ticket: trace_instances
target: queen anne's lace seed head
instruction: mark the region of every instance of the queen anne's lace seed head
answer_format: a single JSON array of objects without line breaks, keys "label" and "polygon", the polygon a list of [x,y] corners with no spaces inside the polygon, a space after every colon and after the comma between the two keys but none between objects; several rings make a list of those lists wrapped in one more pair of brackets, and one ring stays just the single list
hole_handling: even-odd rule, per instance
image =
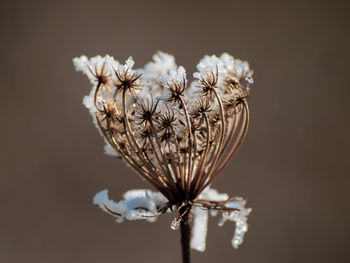
[{"label": "queen anne's lace seed head", "polygon": [[[253,80],[248,63],[234,58],[225,52],[219,57],[206,55],[197,66],[198,72],[193,73],[194,79],[189,85],[184,67],[175,65],[175,58],[171,55],[159,51],[153,57],[153,61],[148,63],[143,69],[134,69],[134,61],[130,56],[123,65],[110,56],[97,56],[89,59],[85,56],[73,59],[76,70],[84,73],[93,85],[90,94],[84,97],[83,103],[89,110],[97,127],[106,141],[105,152],[122,159],[143,178],[153,185],[162,197],[162,202],[158,203],[153,200],[153,194],[147,194],[145,203],[137,194],[135,199],[116,204],[108,200],[106,191],[96,196],[95,201],[102,209],[120,218],[134,219],[138,216],[148,218],[169,210],[173,206],[180,208],[194,206],[198,209],[206,209],[226,212],[221,223],[227,220],[236,221],[236,232],[233,242],[235,247],[241,243],[246,227],[246,217],[249,213],[239,201],[230,202],[227,197],[222,200],[212,191],[207,199],[203,198],[209,186],[237,151],[247,132],[249,120],[249,113],[247,100]],[[194,245],[199,250],[204,250],[201,238],[194,241]],[[203,212],[196,211],[201,218],[208,218]],[[142,212],[131,204],[140,204]]]}]

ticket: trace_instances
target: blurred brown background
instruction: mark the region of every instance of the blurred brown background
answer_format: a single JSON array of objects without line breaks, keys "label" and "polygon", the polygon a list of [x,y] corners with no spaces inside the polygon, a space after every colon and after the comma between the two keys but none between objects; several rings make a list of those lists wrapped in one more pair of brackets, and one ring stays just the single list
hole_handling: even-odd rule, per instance
[{"label": "blurred brown background", "polygon": [[349,203],[349,137],[350,133],[349,110],[350,91],[349,82],[349,8],[344,1],[287,1],[187,1],[86,1],[3,1],[1,5],[1,92],[0,221],[0,262],[9,263],[73,262],[78,263],[137,262],[180,262],[179,234],[168,227],[174,215],[162,216],[156,223],[138,222],[115,223],[113,218],[92,205],[92,198],[96,192],[108,187],[112,198],[118,201],[127,189],[149,187],[121,162],[103,154],[103,141],[92,124],[90,116],[82,104],[82,98],[91,88],[84,75],[74,71],[71,58],[84,54],[89,56],[109,54],[122,61],[132,54],[138,68],[143,66],[158,49],[174,54],[178,64],[186,67],[190,75],[198,61],[205,54],[220,54],[225,51],[235,56],[249,61],[254,71],[255,84],[250,102],[252,120],[246,141],[234,159],[214,184],[219,191],[245,197],[253,211],[249,219],[250,227],[244,243],[237,251],[229,245],[233,234],[233,224],[226,224],[222,229],[216,226],[217,218],[210,218],[206,253],[193,252],[193,262],[285,263],[292,262],[350,262],[349,249],[350,228]]}]

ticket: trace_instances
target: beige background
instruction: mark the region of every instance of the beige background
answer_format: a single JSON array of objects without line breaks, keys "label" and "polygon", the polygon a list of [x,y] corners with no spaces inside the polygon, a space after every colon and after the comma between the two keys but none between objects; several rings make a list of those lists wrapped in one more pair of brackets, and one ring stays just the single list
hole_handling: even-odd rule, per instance
[{"label": "beige background", "polygon": [[254,209],[249,219],[250,229],[240,250],[232,249],[230,243],[233,233],[233,225],[228,224],[221,228],[216,226],[217,218],[211,218],[206,253],[193,252],[193,262],[281,263],[332,262],[350,262],[349,249],[350,228],[349,203],[349,133],[349,89],[349,8],[344,1],[287,1],[187,1],[84,1],[67,2],[61,1],[2,1],[0,10],[1,46],[1,87],[0,224],[0,263],[44,263],[171,262],[180,262],[179,233],[169,229],[173,215],[162,216],[157,223],[131,222],[119,224],[92,204],[92,198],[97,191],[108,188],[116,201],[127,189],[149,187],[122,163],[103,154],[103,141],[92,124],[88,112],[81,104],[83,95],[88,93],[90,85],[84,76],[74,71],[71,60],[78,55],[110,54],[122,61],[132,54],[138,66],[145,64],[158,49],[175,54],[178,64],[193,72],[198,61],[205,54],[220,54],[226,51],[237,57],[248,60],[255,71],[254,78],[256,82],[250,101],[252,120],[246,141],[234,159],[213,184],[220,191],[247,198],[249,206]]}]

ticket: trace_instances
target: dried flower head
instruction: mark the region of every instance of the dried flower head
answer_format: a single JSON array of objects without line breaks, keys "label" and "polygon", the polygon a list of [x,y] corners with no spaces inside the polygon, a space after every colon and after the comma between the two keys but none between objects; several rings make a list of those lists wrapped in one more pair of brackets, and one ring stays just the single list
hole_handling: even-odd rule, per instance
[{"label": "dried flower head", "polygon": [[105,149],[107,153],[121,158],[143,178],[149,182],[158,192],[135,190],[126,193],[123,201],[116,203],[108,199],[107,191],[103,191],[96,195],[94,202],[107,212],[117,217],[117,221],[140,219],[154,221],[157,216],[176,207],[179,215],[172,224],[173,229],[179,224],[184,216],[194,209],[194,233],[191,243],[192,247],[203,252],[205,248],[206,224],[209,209],[214,214],[221,212],[223,216],[220,225],[229,220],[237,222],[232,246],[239,247],[247,230],[246,218],[251,210],[244,207],[245,203],[241,198],[230,199],[226,194],[219,194],[209,187],[236,152],[246,136],[249,122],[249,110],[247,101],[253,81],[252,74],[247,62],[240,61],[225,53],[220,56],[205,56],[197,66],[198,72],[193,74],[195,80],[188,85],[185,69],[176,65],[174,57],[159,51],[143,69],[133,69],[134,63],[131,57],[123,65],[109,56],[88,59],[84,56],[73,59],[76,69],[87,75],[93,85],[90,95],[84,97],[84,104],[90,111],[96,125],[107,142]]}]

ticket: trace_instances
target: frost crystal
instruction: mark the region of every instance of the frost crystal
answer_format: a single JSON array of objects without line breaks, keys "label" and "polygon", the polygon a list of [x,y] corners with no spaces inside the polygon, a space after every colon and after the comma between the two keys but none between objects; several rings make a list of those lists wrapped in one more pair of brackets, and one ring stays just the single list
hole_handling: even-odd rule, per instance
[{"label": "frost crystal", "polygon": [[109,145],[107,141],[104,147],[104,153],[108,155],[117,157],[119,156],[118,154],[113,147],[110,146],[110,143]]},{"label": "frost crystal", "polygon": [[178,86],[179,87],[185,87],[187,83],[186,74],[186,73],[185,69],[181,66],[176,69],[178,70],[173,70],[159,78],[158,81],[163,88],[164,88],[163,92],[163,96],[162,96],[157,97],[163,100],[170,100],[171,97],[175,94],[176,94]]},{"label": "frost crystal", "polygon": [[170,224],[171,229],[175,230],[179,229],[181,223],[181,219],[179,218],[174,218],[174,219],[171,224],[171,226]]},{"label": "frost crystal", "polygon": [[205,251],[206,247],[207,226],[208,224],[208,211],[200,208],[199,207],[195,207],[193,212],[194,218],[192,233],[191,244],[191,248],[201,252]]},{"label": "frost crystal", "polygon": [[[251,211],[251,208],[245,208],[246,201],[241,197],[237,197],[229,200],[225,205],[226,207],[239,209],[234,211],[228,212],[224,212],[218,223],[218,226],[222,226],[227,221],[231,221],[235,222],[235,229],[234,236],[232,240],[232,246],[236,249],[242,244],[244,236],[248,229],[247,218]],[[191,248],[203,252],[206,247],[206,241],[208,218],[208,210],[204,210],[201,208],[196,207],[194,210],[194,218],[193,235],[191,241]],[[209,200],[214,201],[225,201],[229,198],[227,194],[221,194],[217,192],[217,190],[207,187],[199,197],[200,198]],[[217,215],[218,211],[216,210],[209,210],[210,214],[213,216]]]},{"label": "frost crystal", "polygon": [[243,240],[245,234],[248,230],[247,218],[251,211],[251,208],[245,208],[246,201],[239,197],[237,197],[230,201],[227,205],[227,206],[238,209],[237,211],[233,211],[227,214],[223,213],[218,225],[221,226],[227,221],[231,221],[235,222],[235,229],[234,236],[232,240],[232,246],[236,249],[242,244]]},{"label": "frost crystal", "polygon": [[117,203],[109,199],[108,194],[108,190],[103,190],[94,196],[93,203],[97,205],[104,211],[116,217],[116,221],[120,223],[125,220],[140,220],[144,219],[150,222],[154,222],[159,214],[159,210],[163,209],[167,204],[167,199],[162,195],[160,193],[149,190],[131,190],[127,191],[124,195],[124,200],[122,200]]},{"label": "frost crystal", "polygon": [[153,61],[146,64],[143,69],[140,69],[139,72],[142,73],[142,78],[146,79],[147,80],[156,80],[163,75],[164,75],[171,71],[176,70],[177,66],[175,62],[175,57],[169,54],[159,51],[154,55],[153,56]]}]

